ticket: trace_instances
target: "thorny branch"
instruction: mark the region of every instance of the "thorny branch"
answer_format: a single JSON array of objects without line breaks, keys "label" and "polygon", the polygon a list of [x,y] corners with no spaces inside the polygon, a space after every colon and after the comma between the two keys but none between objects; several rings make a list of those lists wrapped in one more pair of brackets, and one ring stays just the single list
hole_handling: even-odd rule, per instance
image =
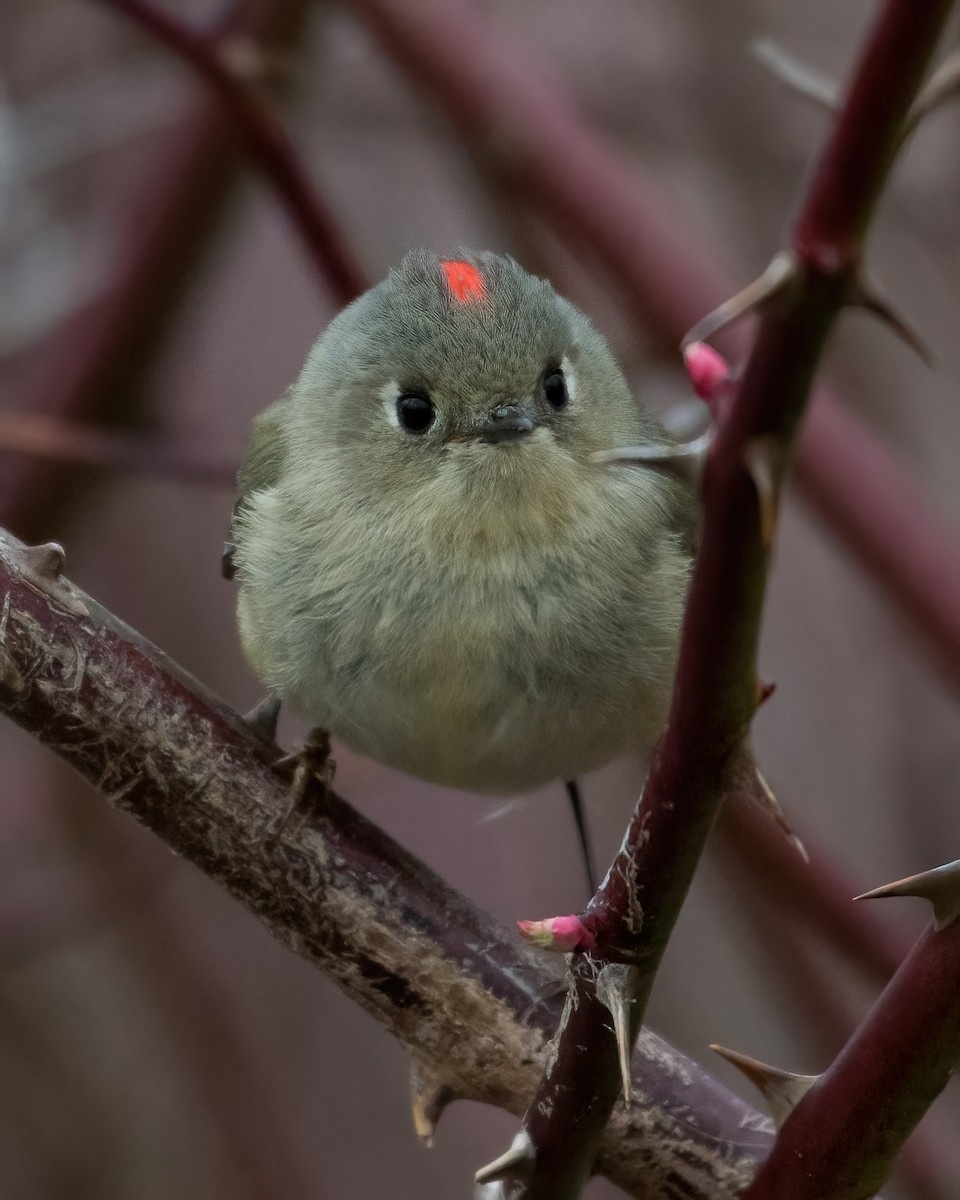
[{"label": "thorny branch", "polygon": [[[525,1118],[507,1178],[510,1196],[530,1200],[575,1200],[592,1170],[596,1147],[619,1092],[617,1049],[605,1009],[625,1008],[630,1029],[638,1029],[657,968],[721,801],[736,787],[748,751],[750,723],[757,704],[755,653],[772,533],[783,470],[808,398],[813,375],[836,315],[858,291],[864,236],[902,136],[902,129],[952,5],[946,0],[919,8],[907,0],[887,0],[871,35],[792,232],[789,249],[777,256],[757,336],[732,403],[719,429],[704,469],[702,539],[690,590],[671,714],[621,850],[583,919],[596,940],[596,949],[578,956],[554,1054]],[[597,983],[612,961],[636,968],[621,975],[615,1005]]]},{"label": "thorny branch", "polygon": [[[28,550],[0,530],[0,709],[75,767],[114,802],[213,878],[265,922],[284,945],[318,965],[409,1049],[421,1082],[414,1110],[434,1121],[451,1098],[474,1098],[520,1113],[530,1098],[558,1015],[563,985],[545,962],[332,793],[319,799],[314,816],[272,841],[268,832],[288,802],[289,781],[270,765],[281,752],[258,739],[240,718],[59,574],[63,554],[54,546]],[[634,1061],[634,1088],[644,1102],[612,1122],[601,1152],[600,1171],[640,1200],[726,1200],[749,1179],[771,1142],[768,1122],[655,1036],[645,1031]]]},{"label": "thorny branch", "polygon": [[908,1134],[946,1084],[960,1056],[960,922],[939,931],[931,924],[835,1061],[798,1104],[781,1129],[773,1150],[742,1200],[867,1200],[886,1178]]}]

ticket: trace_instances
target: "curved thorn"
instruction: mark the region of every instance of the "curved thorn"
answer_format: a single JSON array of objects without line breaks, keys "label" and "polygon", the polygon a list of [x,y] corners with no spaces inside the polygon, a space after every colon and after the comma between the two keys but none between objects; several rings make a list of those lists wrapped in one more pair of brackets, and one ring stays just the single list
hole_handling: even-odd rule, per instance
[{"label": "curved thorn", "polygon": [[49,542],[40,545],[25,547],[22,553],[22,559],[29,571],[35,578],[56,581],[62,573],[65,563],[65,551],[62,545],[56,542]]},{"label": "curved thorn", "polygon": [[960,859],[941,866],[891,883],[856,896],[855,900],[908,896],[922,898],[931,903],[934,911],[934,929],[941,931],[951,924],[960,914]]},{"label": "curved thorn", "polygon": [[18,571],[24,579],[67,610],[80,616],[88,616],[88,609],[75,588],[62,574],[65,561],[65,550],[58,542],[49,542],[35,546],[18,548],[15,552],[15,559]]},{"label": "curved thorn", "polygon": [[596,996],[612,1014],[613,1028],[617,1043],[624,1102],[628,1107],[632,1097],[630,1065],[632,1046],[630,1027],[630,1006],[635,1003],[634,984],[638,975],[636,968],[621,964],[606,964],[599,973],[596,982]]},{"label": "curved thorn", "polygon": [[756,778],[760,791],[753,793],[761,806],[767,809],[772,818],[801,856],[807,865],[811,861],[805,846],[799,837],[793,830],[777,797],[759,769],[755,767]]},{"label": "curved thorn", "polygon": [[681,349],[695,342],[705,341],[749,312],[758,308],[783,291],[797,275],[796,258],[790,250],[784,250],[775,255],[761,276],[698,321],[684,336],[681,342]]},{"label": "curved thorn", "polygon": [[760,535],[764,549],[768,551],[772,545],[776,524],[779,492],[784,457],[782,444],[773,435],[762,435],[746,441],[742,453],[743,462],[756,488],[759,507]]},{"label": "curved thorn", "polygon": [[960,51],[956,51],[945,60],[929,79],[912,107],[904,124],[903,139],[907,138],[924,118],[960,93]]},{"label": "curved thorn", "polygon": [[713,431],[709,429],[689,442],[674,444],[653,444],[617,448],[593,452],[590,457],[592,461],[609,465],[619,464],[626,465],[666,465],[693,461],[699,462],[710,448],[713,438]]},{"label": "curved thorn", "polygon": [[836,83],[824,74],[816,71],[788,52],[771,38],[759,38],[752,43],[750,49],[755,58],[770,71],[772,75],[794,93],[811,102],[831,115],[836,115],[840,106],[839,88]]},{"label": "curved thorn", "polygon": [[916,329],[896,310],[888,299],[883,295],[875,284],[859,278],[854,285],[850,302],[875,316],[886,326],[931,369],[937,365],[931,349]]},{"label": "curved thorn", "polygon": [[533,1167],[536,1155],[533,1143],[528,1133],[522,1128],[514,1139],[509,1149],[502,1155],[477,1171],[474,1178],[476,1183],[484,1184],[506,1179],[525,1177]]},{"label": "curved thorn", "polygon": [[817,1081],[819,1076],[798,1074],[778,1069],[746,1055],[717,1044],[711,1044],[709,1048],[725,1059],[738,1069],[756,1086],[767,1102],[773,1120],[779,1130],[798,1103]]},{"label": "curved thorn", "polygon": [[427,1148],[432,1148],[437,1125],[441,1116],[451,1102],[457,1098],[453,1088],[446,1083],[426,1064],[415,1057],[411,1063],[411,1112],[414,1128],[417,1135]]}]

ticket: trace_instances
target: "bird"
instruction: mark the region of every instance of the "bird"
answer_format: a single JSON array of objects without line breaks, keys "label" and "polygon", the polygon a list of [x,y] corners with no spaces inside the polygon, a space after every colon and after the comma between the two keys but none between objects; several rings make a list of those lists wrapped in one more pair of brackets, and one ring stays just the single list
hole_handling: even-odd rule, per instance
[{"label": "bird", "polygon": [[[293,386],[256,419],[240,471],[224,572],[238,576],[238,630],[246,658],[270,691],[321,731],[363,755],[420,779],[477,793],[521,794],[554,782],[566,783],[577,814],[580,776],[621,755],[647,758],[666,720],[695,538],[696,501],[690,477],[670,464],[673,439],[647,407],[634,399],[607,343],[588,318],[549,284],[504,254],[460,250],[450,257],[415,249],[378,284],[340,311],[317,340]],[[613,452],[626,445],[654,448],[640,464],[618,462]]]}]

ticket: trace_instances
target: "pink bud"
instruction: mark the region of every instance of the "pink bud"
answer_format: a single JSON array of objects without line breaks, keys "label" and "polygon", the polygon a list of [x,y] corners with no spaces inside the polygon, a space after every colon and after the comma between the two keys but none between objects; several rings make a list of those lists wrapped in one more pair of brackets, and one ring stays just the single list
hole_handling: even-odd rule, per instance
[{"label": "pink bud", "polygon": [[517,927],[521,937],[539,947],[560,953],[591,950],[595,944],[595,937],[576,914],[554,917],[537,921],[517,921]]},{"label": "pink bud", "polygon": [[719,398],[730,379],[730,370],[725,358],[705,342],[694,342],[683,348],[683,358],[687,372],[697,396],[709,403]]}]

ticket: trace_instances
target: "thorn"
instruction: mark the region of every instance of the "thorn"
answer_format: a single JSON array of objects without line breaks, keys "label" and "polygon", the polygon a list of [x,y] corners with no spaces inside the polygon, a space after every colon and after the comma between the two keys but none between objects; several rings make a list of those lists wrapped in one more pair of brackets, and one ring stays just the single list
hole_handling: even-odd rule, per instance
[{"label": "thorn", "polygon": [[596,982],[596,996],[612,1014],[614,1025],[614,1032],[617,1043],[622,1085],[625,1105],[630,1106],[632,1095],[630,1065],[632,1049],[630,1006],[636,1002],[635,986],[639,976],[637,969],[623,964],[606,964],[599,973]]},{"label": "thorn", "polygon": [[778,497],[784,454],[780,441],[771,435],[763,435],[751,439],[744,445],[742,455],[744,463],[756,489],[759,503],[760,535],[764,549],[769,551],[772,546],[776,525]]},{"label": "thorn", "polygon": [[282,703],[281,699],[274,695],[268,695],[242,717],[245,724],[262,740],[271,744],[275,743],[277,735],[277,726]]},{"label": "thorn", "polygon": [[22,560],[35,579],[43,579],[49,581],[57,581],[61,575],[65,564],[65,552],[63,546],[56,542],[49,542],[38,546],[24,547],[22,554]]},{"label": "thorn", "polygon": [[705,341],[749,312],[760,307],[782,292],[798,276],[796,258],[790,250],[784,250],[775,255],[761,276],[705,316],[690,329],[680,342],[682,350],[695,343]]},{"label": "thorn", "polygon": [[622,464],[662,465],[681,464],[692,462],[699,463],[703,458],[711,445],[713,436],[711,430],[707,430],[697,438],[688,442],[672,444],[652,444],[628,447],[623,447],[593,452],[590,457],[595,462],[611,465]]},{"label": "thorn", "polygon": [[453,1088],[441,1080],[431,1068],[421,1061],[414,1058],[411,1065],[411,1112],[415,1132],[427,1148],[432,1148],[437,1125],[441,1116],[451,1102],[457,1098]]},{"label": "thorn", "polygon": [[519,934],[525,940],[540,948],[560,953],[591,950],[596,945],[594,935],[577,914],[554,917],[536,921],[522,920],[516,922]]},{"label": "thorn", "polygon": [[776,1127],[780,1129],[798,1103],[818,1080],[820,1076],[796,1074],[778,1069],[745,1055],[717,1044],[711,1044],[710,1048],[740,1070],[757,1088],[766,1100]]},{"label": "thorn", "polygon": [[903,135],[904,140],[912,133],[923,119],[960,92],[960,51],[956,51],[948,57],[932,75],[920,93],[910,111],[904,125]]},{"label": "thorn", "polygon": [[927,900],[932,904],[934,912],[934,928],[938,931],[945,929],[960,915],[960,859],[933,869],[905,878],[861,894],[855,900],[905,896],[919,897]]},{"label": "thorn", "polygon": [[757,690],[756,709],[762,707],[771,697],[775,693],[777,686],[775,682],[770,682],[757,678]]},{"label": "thorn", "polygon": [[853,283],[849,302],[875,316],[931,369],[937,365],[932,351],[916,329],[896,310],[875,284],[859,279]]},{"label": "thorn", "polygon": [[719,399],[727,391],[731,378],[729,365],[724,357],[706,342],[694,341],[684,346],[682,350],[684,365],[696,395],[706,403]]},{"label": "thorn", "polygon": [[797,58],[791,55],[770,38],[761,38],[754,41],[750,48],[753,55],[760,62],[787,88],[832,115],[839,111],[839,90],[835,82],[825,75],[814,70]]},{"label": "thorn", "polygon": [[810,859],[805,846],[793,830],[777,797],[759,769],[754,764],[754,770],[756,781],[759,786],[759,792],[753,793],[761,807],[765,808],[808,866]]},{"label": "thorn", "polygon": [[478,1184],[485,1184],[507,1179],[524,1179],[532,1170],[536,1156],[533,1143],[527,1131],[522,1128],[514,1139],[509,1149],[502,1155],[476,1172],[474,1181]]},{"label": "thorn", "polygon": [[51,598],[68,611],[80,616],[89,616],[89,610],[78,591],[62,574],[65,563],[65,552],[63,546],[55,541],[35,546],[22,546],[17,549],[16,564],[20,575],[37,589]]}]

